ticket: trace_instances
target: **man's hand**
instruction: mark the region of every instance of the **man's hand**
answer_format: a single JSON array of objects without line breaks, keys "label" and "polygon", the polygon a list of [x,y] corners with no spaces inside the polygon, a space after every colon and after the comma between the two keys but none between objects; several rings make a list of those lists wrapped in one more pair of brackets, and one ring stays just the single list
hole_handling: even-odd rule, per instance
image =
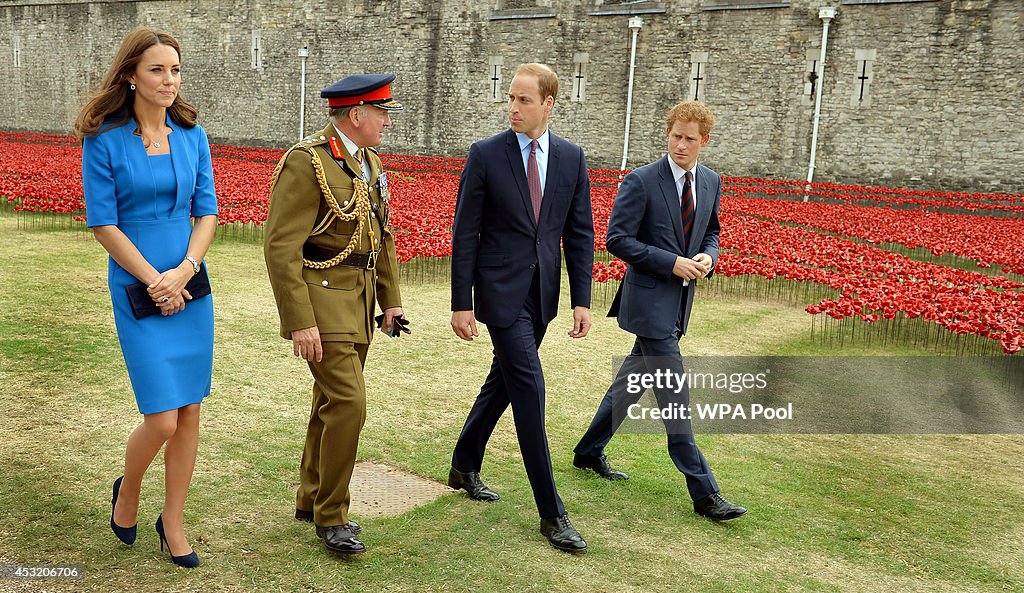
[{"label": "man's hand", "polygon": [[314,326],[313,327],[292,331],[291,336],[293,343],[293,352],[295,356],[300,357],[308,361],[312,361],[321,362],[323,357],[323,350],[318,327]]},{"label": "man's hand", "polygon": [[[703,264],[695,259],[691,259],[679,256],[678,255],[672,272],[676,276],[686,280],[693,280],[704,277],[710,270],[710,263],[707,267]],[[708,258],[710,261],[710,257],[704,254],[700,254]]]},{"label": "man's hand", "polygon": [[393,320],[396,318],[401,318],[405,316],[402,307],[393,307],[384,310],[384,320],[381,329],[386,334],[390,334],[392,330]]},{"label": "man's hand", "polygon": [[569,336],[576,339],[586,337],[592,324],[591,320],[590,311],[588,307],[576,306],[573,311],[574,323],[573,330],[568,332]]},{"label": "man's hand", "polygon": [[698,253],[692,260],[704,266],[706,270],[704,275],[700,277],[702,278],[706,277],[711,270],[714,264],[714,262],[711,256],[705,253]]},{"label": "man's hand", "polygon": [[462,339],[468,341],[472,341],[474,337],[478,336],[474,314],[471,309],[466,311],[456,311],[452,313],[451,324],[452,328],[456,335]]}]

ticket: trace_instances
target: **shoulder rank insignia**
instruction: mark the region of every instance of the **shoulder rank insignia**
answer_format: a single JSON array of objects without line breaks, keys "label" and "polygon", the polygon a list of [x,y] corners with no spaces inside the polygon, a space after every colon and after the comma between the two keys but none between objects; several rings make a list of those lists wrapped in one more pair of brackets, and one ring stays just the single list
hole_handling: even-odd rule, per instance
[{"label": "shoulder rank insignia", "polygon": [[340,159],[344,158],[344,154],[341,148],[340,144],[335,136],[330,136],[329,143],[331,148],[332,156],[336,159]]}]

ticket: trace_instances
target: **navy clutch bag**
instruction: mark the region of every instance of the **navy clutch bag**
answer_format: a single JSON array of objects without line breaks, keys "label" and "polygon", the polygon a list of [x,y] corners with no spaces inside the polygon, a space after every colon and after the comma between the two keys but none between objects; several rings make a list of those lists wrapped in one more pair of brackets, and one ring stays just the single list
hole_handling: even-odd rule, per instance
[{"label": "navy clutch bag", "polygon": [[[124,287],[135,319],[142,319],[149,316],[160,313],[160,309],[150,296],[147,290],[147,285],[141,282]],[[211,294],[211,288],[205,264],[203,261],[199,272],[188,281],[184,287],[192,297],[193,301]]]}]

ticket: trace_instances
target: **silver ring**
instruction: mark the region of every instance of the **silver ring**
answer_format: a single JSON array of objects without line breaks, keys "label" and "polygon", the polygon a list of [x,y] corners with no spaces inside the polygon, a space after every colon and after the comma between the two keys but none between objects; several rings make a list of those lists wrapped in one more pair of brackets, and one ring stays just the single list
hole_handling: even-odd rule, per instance
[{"label": "silver ring", "polygon": [[170,300],[168,296],[165,296],[161,298],[161,302],[164,303],[168,302]]}]

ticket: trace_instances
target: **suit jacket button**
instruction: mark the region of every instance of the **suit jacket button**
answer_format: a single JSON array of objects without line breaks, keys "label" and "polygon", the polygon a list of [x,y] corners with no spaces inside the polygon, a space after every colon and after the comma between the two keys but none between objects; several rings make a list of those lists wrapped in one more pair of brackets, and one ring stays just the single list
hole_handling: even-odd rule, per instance
[{"label": "suit jacket button", "polygon": [[529,267],[531,268],[529,269],[535,269],[536,265],[536,263],[531,263]]},{"label": "suit jacket button", "polygon": [[328,279],[327,281],[326,279],[321,282],[322,286],[327,287],[329,284]]}]

